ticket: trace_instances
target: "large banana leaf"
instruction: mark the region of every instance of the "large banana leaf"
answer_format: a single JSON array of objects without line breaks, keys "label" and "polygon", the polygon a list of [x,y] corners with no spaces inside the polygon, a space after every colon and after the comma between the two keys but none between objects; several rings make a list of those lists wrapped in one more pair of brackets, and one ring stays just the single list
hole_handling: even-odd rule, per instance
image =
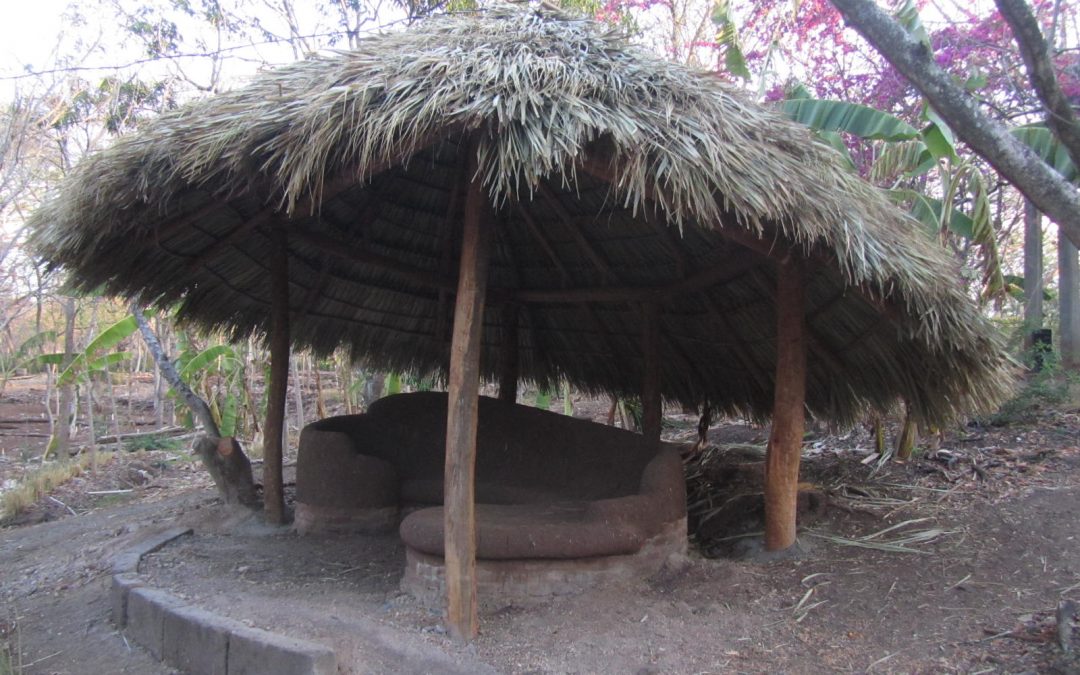
[{"label": "large banana leaf", "polygon": [[931,40],[918,12],[918,8],[914,0],[904,0],[897,8],[893,14],[894,19],[913,37],[928,47],[931,45]]},{"label": "large banana leaf", "polygon": [[402,381],[401,374],[396,372],[391,372],[387,374],[384,383],[384,396],[387,396],[401,393],[402,389]]},{"label": "large banana leaf", "polygon": [[113,348],[136,331],[138,327],[134,317],[130,316],[122,319],[100,333],[82,352],[78,353],[70,364],[60,375],[57,382],[61,386],[72,383],[81,371],[85,370],[88,362],[94,360],[99,353]]},{"label": "large banana leaf", "polygon": [[[55,340],[57,336],[56,331],[47,330],[34,334],[22,343],[11,356],[0,355],[0,368],[6,370],[10,368],[40,366],[38,365],[47,365],[39,359],[42,355],[31,355],[31,352],[40,349],[45,343]],[[61,360],[58,364],[62,362],[62,355]]]},{"label": "large banana leaf", "polygon": [[236,433],[238,402],[238,398],[232,393],[226,395],[224,403],[222,407],[219,425],[222,436],[234,436]]},{"label": "large banana leaf", "polygon": [[33,358],[30,363],[43,366],[54,365],[58,366],[62,365],[64,357],[64,353],[46,353]]},{"label": "large banana leaf", "polygon": [[894,115],[866,106],[842,101],[800,98],[783,101],[780,109],[792,119],[818,131],[846,132],[867,140],[901,141],[913,139],[919,135],[919,131]]},{"label": "large banana leaf", "polygon": [[857,170],[848,148],[843,138],[838,132],[816,131],[817,136],[834,149],[842,156],[848,168],[853,171]]},{"label": "large banana leaf", "polygon": [[870,170],[870,180],[876,183],[899,176],[913,177],[922,175],[928,172],[936,165],[936,161],[922,140],[914,139],[906,141],[885,144]]},{"label": "large banana leaf", "polygon": [[745,80],[749,80],[751,75],[747,66],[738,33],[737,25],[730,15],[730,9],[728,0],[718,0],[714,6],[712,20],[717,29],[715,40],[723,49],[725,67],[728,72]]},{"label": "large banana leaf", "polygon": [[95,359],[88,364],[87,371],[92,373],[93,372],[103,371],[114,365],[121,363],[130,359],[132,356],[132,352],[117,352],[104,355]]},{"label": "large banana leaf", "polygon": [[[907,189],[897,189],[889,191],[890,196],[897,202],[910,204],[910,213],[924,227],[928,234],[935,235],[941,231],[944,205],[940,199],[930,197],[918,191]],[[949,221],[944,225],[950,232],[966,239],[975,239],[976,227],[971,217],[964,213],[955,209],[950,212]]]},{"label": "large banana leaf", "polygon": [[204,350],[188,360],[183,366],[179,374],[183,380],[188,381],[190,377],[207,367],[219,358],[224,357],[227,359],[235,359],[235,352],[231,346],[227,345],[214,345]]},{"label": "large banana leaf", "polygon": [[1078,177],[1077,170],[1065,149],[1054,135],[1045,125],[1040,123],[1018,127],[1010,130],[1013,135],[1031,148],[1041,158],[1067,180],[1076,181]]},{"label": "large banana leaf", "polygon": [[921,135],[926,147],[935,160],[944,159],[948,159],[953,160],[957,159],[957,155],[951,130],[948,127],[932,122],[924,128]]}]

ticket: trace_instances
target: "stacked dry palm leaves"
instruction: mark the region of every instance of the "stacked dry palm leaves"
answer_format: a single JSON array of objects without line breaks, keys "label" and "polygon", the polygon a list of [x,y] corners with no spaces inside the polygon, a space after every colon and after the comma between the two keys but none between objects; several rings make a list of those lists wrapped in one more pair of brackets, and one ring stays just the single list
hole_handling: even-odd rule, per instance
[{"label": "stacked dry palm leaves", "polygon": [[707,396],[717,409],[763,417],[771,411],[775,356],[775,258],[791,253],[804,260],[810,345],[806,403],[813,413],[841,422],[904,398],[923,420],[938,421],[998,402],[1008,388],[1009,365],[995,332],[957,287],[955,265],[874,189],[850,173],[802,128],[753,103],[714,76],[670,63],[629,46],[619,34],[589,21],[515,8],[431,18],[414,29],[367,40],[357,51],[307,60],[257,77],[250,85],[162,116],[82,164],[34,218],[34,243],[43,257],[69,270],[78,285],[180,306],[181,317],[241,334],[267,329],[269,300],[268,261],[273,229],[288,230],[293,343],[327,351],[346,342],[356,358],[395,370],[446,372],[466,168],[472,153],[496,211],[496,233],[485,322],[483,372],[493,377],[508,335],[516,334],[522,377],[543,385],[564,377],[583,391],[635,394],[643,378],[639,300],[660,302],[664,398],[692,404]]}]

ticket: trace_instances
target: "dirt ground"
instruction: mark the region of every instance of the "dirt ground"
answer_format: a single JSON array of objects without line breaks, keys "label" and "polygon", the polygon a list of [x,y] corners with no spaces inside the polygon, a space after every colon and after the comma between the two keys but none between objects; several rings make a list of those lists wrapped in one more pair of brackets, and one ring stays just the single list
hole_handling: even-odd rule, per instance
[{"label": "dirt ground", "polygon": [[[724,483],[749,463],[745,449],[761,443],[767,430],[732,424],[715,426],[709,438],[721,447],[691,466],[696,531],[688,558],[674,559],[653,578],[533,604],[488,604],[481,611],[482,635],[470,647],[457,647],[446,637],[439,610],[422,607],[398,589],[405,554],[395,536],[299,536],[219,503],[202,469],[182,450],[123,453],[40,499],[15,525],[0,530],[0,640],[9,643],[26,673],[170,673],[108,624],[108,575],[112,556],[148,532],[185,523],[196,530],[147,558],[140,571],[151,581],[201,606],[265,629],[321,640],[336,647],[344,673],[426,672],[588,673],[775,673],[779,672],[1080,673],[1080,640],[1072,629],[1077,619],[1061,602],[1080,599],[1080,410],[1068,405],[1042,410],[1023,423],[950,429],[938,450],[904,463],[868,459],[870,439],[865,429],[808,439],[803,477],[825,501],[803,515],[799,556],[769,561],[753,545],[760,523],[752,493]],[[15,475],[36,439],[28,436],[21,447],[4,442],[0,478]],[[13,418],[32,401],[0,401],[0,418]],[[693,420],[674,416],[673,439],[688,438]],[[586,409],[603,415],[603,403]]]}]

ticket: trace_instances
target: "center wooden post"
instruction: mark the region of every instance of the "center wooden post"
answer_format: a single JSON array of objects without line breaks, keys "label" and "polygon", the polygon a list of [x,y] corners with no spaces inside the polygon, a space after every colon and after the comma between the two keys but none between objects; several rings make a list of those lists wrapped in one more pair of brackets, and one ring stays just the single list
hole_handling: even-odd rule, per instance
[{"label": "center wooden post", "polygon": [[[492,237],[492,221],[486,195],[478,178],[468,186],[465,202],[462,247],[451,346],[448,392],[448,407],[444,491],[445,571],[447,598],[447,624],[451,637],[459,641],[468,641],[478,634],[477,582],[476,577],[476,537],[474,491],[481,342],[487,274]],[[470,144],[469,176],[476,177],[476,149]]]},{"label": "center wooden post", "polygon": [[662,406],[660,350],[660,326],[659,305],[654,302],[644,303],[642,310],[642,321],[643,325],[641,349],[643,354],[644,366],[642,388],[642,433],[652,445],[659,446],[662,429]]},{"label": "center wooden post", "polygon": [[795,543],[799,468],[805,421],[806,351],[804,324],[803,276],[800,264],[790,255],[777,264],[776,310],[777,314],[777,348],[774,405],[771,431],[768,443],[765,466],[765,549],[771,551],[783,550]]},{"label": "center wooden post", "polygon": [[271,314],[270,319],[270,380],[268,386],[267,407],[264,428],[264,459],[263,474],[264,496],[264,512],[268,522],[278,524],[284,523],[284,502],[282,468],[284,423],[290,352],[288,261],[287,233],[282,229],[273,229],[270,263]]}]

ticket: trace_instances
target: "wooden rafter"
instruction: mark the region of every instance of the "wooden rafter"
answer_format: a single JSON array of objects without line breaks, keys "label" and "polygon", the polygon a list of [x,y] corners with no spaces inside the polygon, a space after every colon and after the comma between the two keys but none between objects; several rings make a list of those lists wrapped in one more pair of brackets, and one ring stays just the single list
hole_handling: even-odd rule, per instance
[{"label": "wooden rafter", "polygon": [[570,275],[549,241],[541,229],[529,213],[518,203],[515,208],[532,236],[537,242],[548,257],[549,261],[556,267],[562,277],[565,287],[570,281]]},{"label": "wooden rafter", "polygon": [[573,219],[559,200],[558,196],[548,187],[544,181],[540,181],[538,185],[538,191],[546,200],[556,213],[560,221],[569,232],[576,243],[581,248],[585,255],[602,274],[610,280],[615,280],[616,276],[608,263],[596,248],[587,238],[581,228]]}]

